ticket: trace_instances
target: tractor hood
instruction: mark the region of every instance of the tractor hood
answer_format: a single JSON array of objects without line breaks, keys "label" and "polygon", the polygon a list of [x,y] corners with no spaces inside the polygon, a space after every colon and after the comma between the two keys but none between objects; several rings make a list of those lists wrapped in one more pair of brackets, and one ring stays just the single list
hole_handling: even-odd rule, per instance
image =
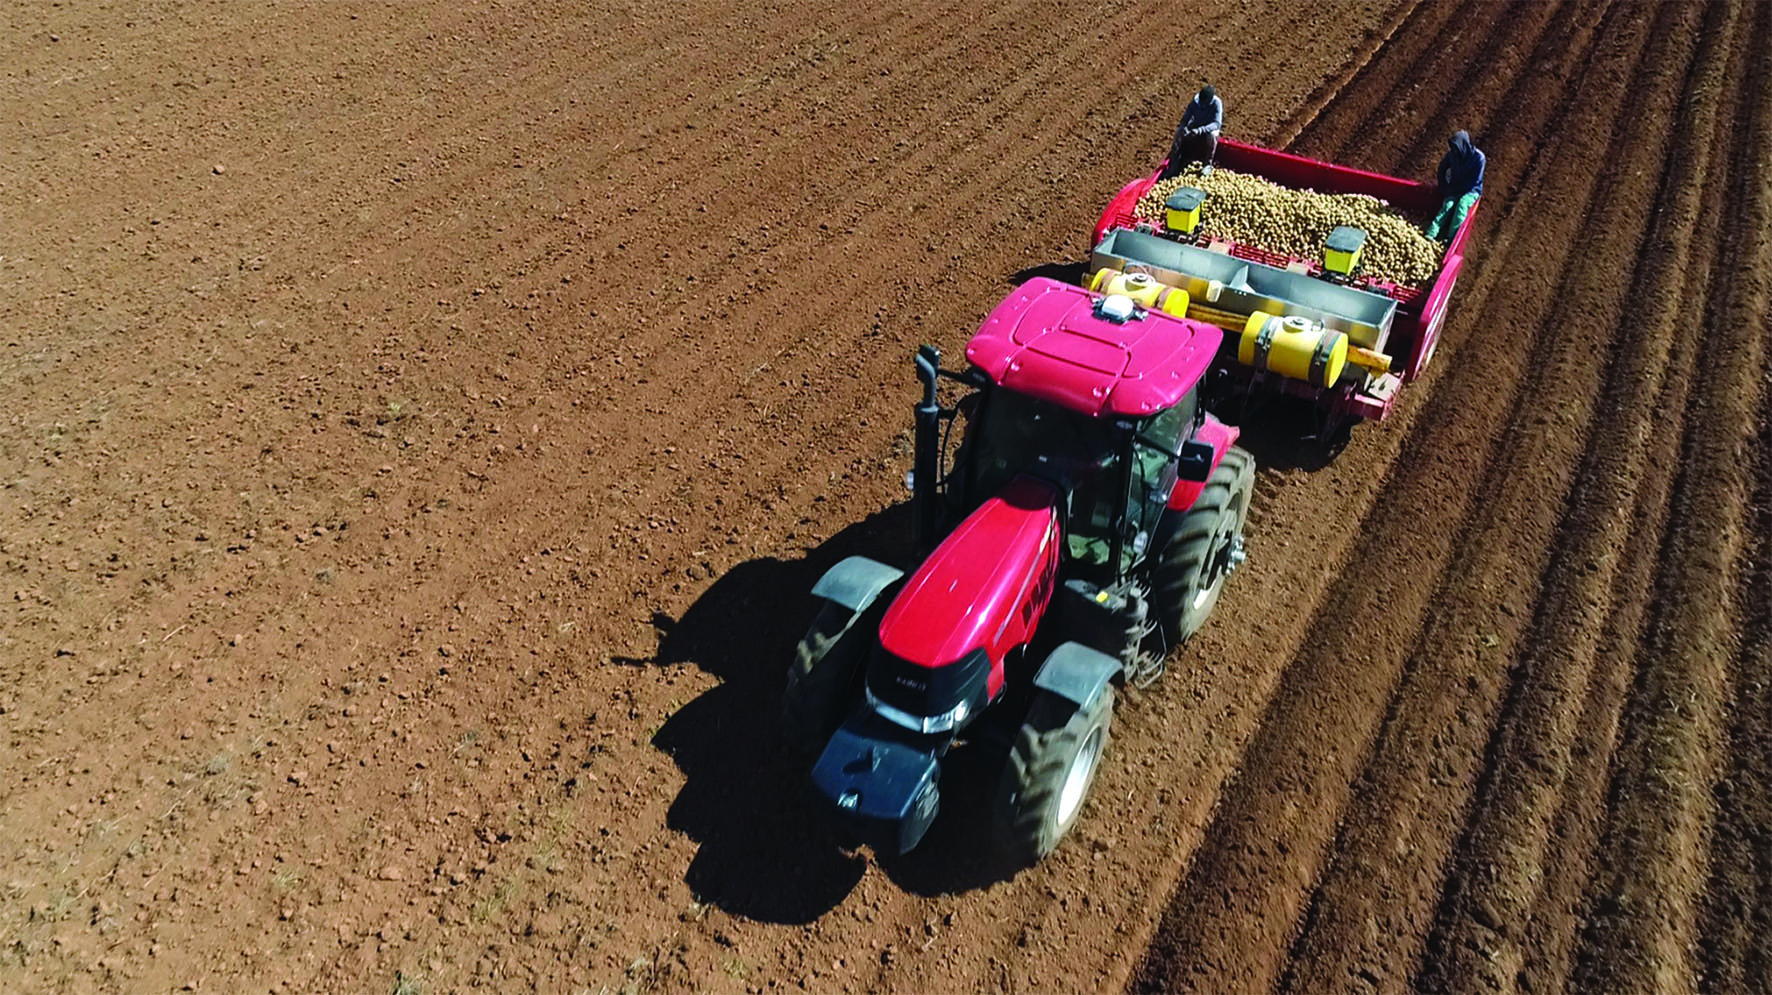
[{"label": "tractor hood", "polygon": [[1024,474],[1011,480],[998,495],[984,502],[937,547],[912,576],[886,614],[880,627],[880,646],[890,656],[914,668],[940,668],[956,663],[973,651],[983,650],[990,667],[988,692],[993,698],[1001,686],[1003,656],[1008,650],[1027,641],[1051,599],[1061,548],[1061,495],[1056,486]]}]

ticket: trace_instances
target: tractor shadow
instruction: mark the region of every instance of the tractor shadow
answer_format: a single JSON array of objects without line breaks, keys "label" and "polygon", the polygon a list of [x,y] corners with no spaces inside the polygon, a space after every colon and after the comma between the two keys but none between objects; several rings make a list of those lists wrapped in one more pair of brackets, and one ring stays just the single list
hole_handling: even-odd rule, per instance
[{"label": "tractor shadow", "polygon": [[1235,400],[1221,402],[1214,410],[1222,420],[1239,428],[1238,445],[1254,455],[1258,467],[1282,471],[1297,470],[1314,473],[1333,464],[1349,444],[1353,433],[1372,430],[1372,426],[1348,425],[1322,438],[1317,437],[1321,428],[1318,411],[1309,403],[1294,397],[1274,397],[1243,407]]},{"label": "tractor shadow", "polygon": [[861,878],[866,863],[841,851],[816,816],[805,763],[780,736],[780,699],[793,649],[816,613],[810,588],[828,567],[850,554],[873,555],[909,546],[887,537],[902,524],[908,536],[908,511],[891,509],[848,528],[797,561],[765,557],[738,564],[716,580],[678,619],[654,616],[661,637],[655,661],[656,665],[693,664],[721,682],[670,715],[652,739],[653,745],[673,758],[687,780],[667,812],[667,825],[700,844],[684,878],[696,898],[734,914],[765,922],[807,924],[839,905]]},{"label": "tractor shadow", "polygon": [[1012,286],[1018,287],[1037,277],[1044,277],[1074,286],[1081,286],[1087,273],[1087,261],[1083,260],[1062,262],[1048,262],[1025,268],[1010,275],[1007,282]]},{"label": "tractor shadow", "polygon": [[[848,527],[795,561],[766,557],[741,563],[720,577],[677,619],[654,617],[662,638],[655,659],[631,661],[641,665],[693,664],[721,681],[668,717],[651,741],[680,767],[687,781],[667,812],[667,825],[700,844],[684,878],[697,899],[757,921],[808,924],[839,905],[865,873],[867,858],[846,848],[827,822],[809,778],[810,760],[790,749],[780,734],[780,703],[787,666],[817,607],[808,591],[825,570],[849,555],[866,555],[899,565],[911,546],[909,504],[903,502]],[[942,810],[922,845],[910,855],[874,854],[881,871],[906,891],[930,896],[981,887],[1001,878],[972,858],[986,852],[990,799],[1002,757],[980,746],[954,750],[942,767]]]}]

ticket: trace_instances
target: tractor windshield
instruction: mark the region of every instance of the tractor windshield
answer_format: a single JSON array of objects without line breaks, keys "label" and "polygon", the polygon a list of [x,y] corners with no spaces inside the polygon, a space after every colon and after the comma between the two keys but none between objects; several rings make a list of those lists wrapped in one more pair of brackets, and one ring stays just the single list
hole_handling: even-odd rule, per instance
[{"label": "tractor windshield", "polygon": [[1113,459],[1115,439],[1110,422],[1073,412],[1054,404],[1006,389],[993,391],[988,411],[984,413],[977,442],[976,480],[981,494],[994,493],[1018,473],[1031,473],[1068,488],[1103,469]]},{"label": "tractor windshield", "polygon": [[1130,433],[1117,432],[1111,420],[1089,416],[1001,387],[994,392],[978,426],[973,477],[976,495],[994,494],[1018,473],[1028,473],[1053,482],[1069,497],[1065,544],[1070,558],[1083,564],[1108,568],[1114,528],[1123,529],[1121,570],[1128,569],[1144,552],[1176,479],[1173,453],[1185,441],[1194,419],[1195,399],[1191,392],[1179,405],[1138,423]]},{"label": "tractor windshield", "polygon": [[980,425],[975,456],[975,485],[980,496],[998,492],[1015,474],[1028,473],[1056,483],[1070,498],[1066,532],[1072,556],[1106,561],[1107,540],[1116,514],[1124,507],[1125,496],[1114,493],[1124,485],[1115,469],[1125,439],[1109,420],[1087,416],[1030,396],[1005,389],[995,390]]}]

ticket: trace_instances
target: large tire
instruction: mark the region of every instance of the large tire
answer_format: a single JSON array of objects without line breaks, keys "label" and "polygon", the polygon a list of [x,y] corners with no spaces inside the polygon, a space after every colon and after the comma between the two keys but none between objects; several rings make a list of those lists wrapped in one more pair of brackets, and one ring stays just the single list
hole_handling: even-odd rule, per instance
[{"label": "large tire", "polygon": [[1104,687],[1086,710],[1048,691],[1037,691],[1028,716],[1016,736],[999,784],[994,813],[994,842],[1002,862],[1010,871],[1033,865],[1052,852],[1078,819],[1109,739],[1114,695],[1113,686]]},{"label": "large tire", "polygon": [[808,753],[820,752],[857,699],[873,632],[861,621],[873,613],[859,613],[827,600],[796,648],[795,657],[788,670],[782,705],[784,738],[796,749]]},{"label": "large tire", "polygon": [[1254,461],[1248,452],[1234,446],[1226,452],[1191,509],[1176,518],[1174,527],[1164,530],[1162,547],[1152,571],[1153,599],[1169,646],[1179,645],[1203,627],[1215,606],[1225,581],[1241,555],[1243,528],[1247,517],[1254,481]]}]

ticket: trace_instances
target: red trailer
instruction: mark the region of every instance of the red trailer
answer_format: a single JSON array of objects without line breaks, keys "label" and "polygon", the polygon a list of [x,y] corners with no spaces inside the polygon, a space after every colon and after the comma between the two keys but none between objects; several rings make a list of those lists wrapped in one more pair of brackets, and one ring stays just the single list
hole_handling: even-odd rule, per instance
[{"label": "red trailer", "polygon": [[[1184,235],[1162,219],[1139,218],[1134,209],[1158,181],[1160,170],[1128,183],[1111,201],[1097,223],[1089,271],[1097,289],[1103,271],[1189,292],[1186,316],[1215,323],[1229,332],[1218,364],[1243,397],[1277,392],[1307,398],[1337,427],[1361,419],[1382,419],[1393,407],[1401,386],[1421,376],[1435,352],[1451,294],[1460,276],[1476,212],[1474,206],[1445,247],[1437,271],[1423,283],[1405,286],[1335,271],[1331,249],[1314,259],[1280,255],[1259,246]],[[1218,147],[1215,168],[1253,175],[1285,188],[1333,194],[1361,194],[1382,200],[1405,214],[1426,218],[1439,206],[1434,185],[1322,162],[1225,138]],[[1290,328],[1307,334],[1295,365],[1269,364],[1242,339],[1285,335]],[[1321,362],[1312,363],[1306,353],[1338,332],[1347,337],[1347,358],[1327,379]],[[1211,201],[1200,206],[1210,228]]]}]

